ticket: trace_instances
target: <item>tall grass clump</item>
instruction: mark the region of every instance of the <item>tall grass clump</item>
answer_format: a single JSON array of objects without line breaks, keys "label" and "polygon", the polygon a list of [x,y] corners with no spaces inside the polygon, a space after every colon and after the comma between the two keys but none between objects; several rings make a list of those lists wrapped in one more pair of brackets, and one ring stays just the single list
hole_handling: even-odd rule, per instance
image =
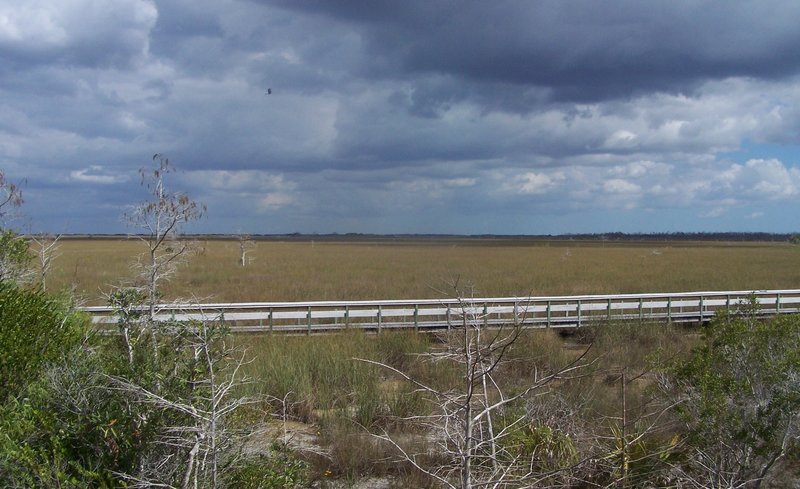
[{"label": "tall grass clump", "polygon": [[686,326],[655,321],[630,320],[610,321],[601,320],[575,331],[574,339],[581,344],[591,344],[599,369],[632,368],[649,368],[655,356],[670,357],[687,353],[698,339],[696,335],[692,335]]},{"label": "tall grass clump", "polygon": [[[248,387],[248,394],[261,396],[274,402],[285,403],[291,416],[302,421],[316,421],[332,412],[338,412],[365,426],[373,424],[381,417],[411,415],[411,406],[421,407],[422,400],[411,391],[399,391],[386,370],[355,359],[377,360],[402,370],[425,371],[430,368],[419,358],[431,346],[426,336],[412,332],[388,331],[378,335],[370,335],[356,329],[322,336],[266,335],[248,339],[247,344],[252,361],[247,367],[247,374],[253,381]],[[430,377],[435,370],[427,370]]]},{"label": "tall grass clump", "polygon": [[557,371],[568,365],[580,352],[573,353],[565,350],[563,340],[555,329],[527,329],[521,331],[518,337],[510,347],[506,357],[507,361],[503,368],[504,375],[511,378],[531,378],[535,375],[546,375]]},{"label": "tall grass clump", "polygon": [[618,422],[622,417],[623,406],[629,419],[634,419],[648,411],[648,406],[652,403],[657,371],[662,362],[687,355],[698,340],[697,335],[691,334],[691,330],[681,325],[636,320],[618,321],[601,320],[584,327],[574,330],[568,341],[583,348],[591,346],[586,358],[590,361],[584,376],[570,380],[559,386],[560,395],[564,396],[573,406],[580,406],[581,417],[598,420],[598,424],[610,426]]},{"label": "tall grass clump", "polygon": [[353,361],[354,357],[375,357],[374,343],[361,332],[355,331],[331,335],[304,337],[281,335],[271,335],[258,337],[247,343],[253,360],[247,367],[247,375],[252,378],[251,393],[275,400],[285,400],[290,413],[302,421],[312,421],[318,418],[321,412],[349,407],[354,399],[364,395],[365,391],[378,382],[379,374],[375,368],[367,364]]}]

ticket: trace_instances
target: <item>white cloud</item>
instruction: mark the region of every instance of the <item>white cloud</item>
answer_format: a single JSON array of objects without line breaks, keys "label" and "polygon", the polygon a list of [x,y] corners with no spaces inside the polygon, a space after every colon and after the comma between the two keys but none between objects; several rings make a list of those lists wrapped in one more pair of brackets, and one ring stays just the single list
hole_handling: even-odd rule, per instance
[{"label": "white cloud", "polygon": [[265,195],[259,202],[258,209],[261,211],[273,211],[292,204],[294,201],[293,197],[289,194],[284,192],[273,192]]},{"label": "white cloud", "polygon": [[616,177],[637,178],[641,178],[650,175],[668,175],[672,169],[672,165],[662,163],[658,163],[649,160],[633,161],[625,165],[621,165],[615,166],[609,169],[609,174]]},{"label": "white cloud", "polygon": [[528,172],[519,177],[518,192],[525,194],[543,194],[548,192],[560,181],[564,179],[563,173],[559,172],[555,172],[550,175],[544,173]]},{"label": "white cloud", "polygon": [[630,131],[622,129],[616,131],[607,138],[604,144],[604,147],[610,149],[631,148],[636,145],[637,135]]},{"label": "white cloud", "polygon": [[752,160],[744,164],[726,161],[698,159],[689,164],[673,161],[636,160],[607,168],[589,165],[579,164],[522,173],[512,179],[498,176],[499,181],[514,181],[513,185],[502,183],[497,186],[499,192],[527,195],[532,198],[531,202],[545,202],[555,189],[561,194],[570,196],[569,205],[575,209],[636,209],[643,206],[651,210],[694,208],[704,217],[721,217],[731,208],[747,206],[769,201],[789,201],[800,196],[800,171],[777,160]]},{"label": "white cloud", "polygon": [[101,60],[112,63],[124,62],[126,58],[146,54],[149,44],[149,32],[154,27],[158,14],[156,7],[151,0],[117,0],[110,2],[91,0],[26,0],[22,2],[7,2],[0,5],[0,45],[21,53],[33,53],[62,55],[80,63],[90,60]]},{"label": "white cloud", "polygon": [[123,183],[129,180],[128,175],[121,175],[110,173],[102,166],[98,165],[91,165],[93,166],[70,172],[70,178],[73,180],[83,182],[106,185],[119,183]]},{"label": "white cloud", "polygon": [[[61,12],[57,6],[49,2],[28,1],[23,3],[16,3],[10,2],[0,6],[0,43],[24,43],[30,45],[37,43],[44,45],[61,44],[68,38],[67,33],[60,21]],[[62,5],[66,7],[66,2]]]},{"label": "white cloud", "polygon": [[623,179],[611,179],[603,182],[603,189],[606,193],[615,194],[637,194],[641,192],[641,188],[640,186]]},{"label": "white cloud", "polygon": [[800,188],[800,171],[794,168],[787,168],[783,163],[776,159],[754,159],[746,161],[745,166],[749,174],[747,177],[751,178],[753,191],[762,195],[770,199],[779,199],[792,197],[798,194],[798,188]]}]

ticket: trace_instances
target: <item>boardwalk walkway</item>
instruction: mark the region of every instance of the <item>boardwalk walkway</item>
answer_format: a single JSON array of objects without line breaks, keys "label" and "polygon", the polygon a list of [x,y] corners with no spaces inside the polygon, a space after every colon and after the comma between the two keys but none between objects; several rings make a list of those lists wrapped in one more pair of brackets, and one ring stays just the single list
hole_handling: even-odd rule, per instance
[{"label": "boardwalk walkway", "polygon": [[[698,323],[710,320],[718,311],[735,309],[753,299],[757,300],[763,314],[768,315],[799,312],[800,289],[785,290],[725,291],[536,297],[480,298],[451,299],[289,302],[184,304],[165,304],[158,306],[158,320],[195,320],[206,321],[224,319],[233,331],[244,332],[276,331],[309,333],[354,328],[378,331],[385,329],[412,328],[418,330],[446,329],[461,326],[466,321],[490,326],[514,324],[530,327],[579,327],[597,320],[647,320]],[[84,307],[98,326],[111,326],[118,321],[111,307]]]}]

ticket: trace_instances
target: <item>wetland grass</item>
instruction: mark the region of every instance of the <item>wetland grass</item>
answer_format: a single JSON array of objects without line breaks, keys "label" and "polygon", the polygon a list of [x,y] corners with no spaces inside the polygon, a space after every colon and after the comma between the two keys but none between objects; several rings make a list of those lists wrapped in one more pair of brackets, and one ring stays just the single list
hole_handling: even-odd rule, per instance
[{"label": "wetland grass", "polygon": [[[517,242],[472,240],[451,242],[353,242],[259,241],[249,255],[253,260],[247,267],[240,267],[238,243],[234,240],[199,240],[196,253],[163,288],[165,300],[184,298],[225,302],[443,298],[452,293],[446,285],[458,278],[462,284],[475,284],[474,296],[558,295],[715,290],[743,290],[793,288],[800,285],[800,247],[779,243],[716,243],[659,242],[635,244],[626,243],[521,241]],[[90,305],[104,304],[103,293],[131,278],[130,266],[144,247],[138,240],[63,239],[48,281],[50,290],[73,289]]]}]

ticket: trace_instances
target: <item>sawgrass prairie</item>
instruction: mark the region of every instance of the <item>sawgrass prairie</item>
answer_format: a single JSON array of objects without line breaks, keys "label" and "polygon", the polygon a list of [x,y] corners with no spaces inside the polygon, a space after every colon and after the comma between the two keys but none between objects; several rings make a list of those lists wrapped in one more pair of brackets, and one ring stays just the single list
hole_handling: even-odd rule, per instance
[{"label": "sawgrass prairie", "polygon": [[[207,302],[342,300],[443,298],[455,295],[455,283],[463,294],[487,297],[531,295],[560,295],[717,290],[744,290],[794,288],[800,286],[800,247],[784,243],[748,242],[662,242],[549,241],[526,239],[462,239],[302,240],[258,240],[247,255],[249,263],[241,267],[239,243],[234,239],[197,239],[195,251],[163,287],[164,300],[191,299]],[[88,304],[104,304],[103,295],[114,287],[135,282],[135,264],[147,247],[138,238],[108,239],[62,239],[47,282],[49,290],[73,290]]]}]

